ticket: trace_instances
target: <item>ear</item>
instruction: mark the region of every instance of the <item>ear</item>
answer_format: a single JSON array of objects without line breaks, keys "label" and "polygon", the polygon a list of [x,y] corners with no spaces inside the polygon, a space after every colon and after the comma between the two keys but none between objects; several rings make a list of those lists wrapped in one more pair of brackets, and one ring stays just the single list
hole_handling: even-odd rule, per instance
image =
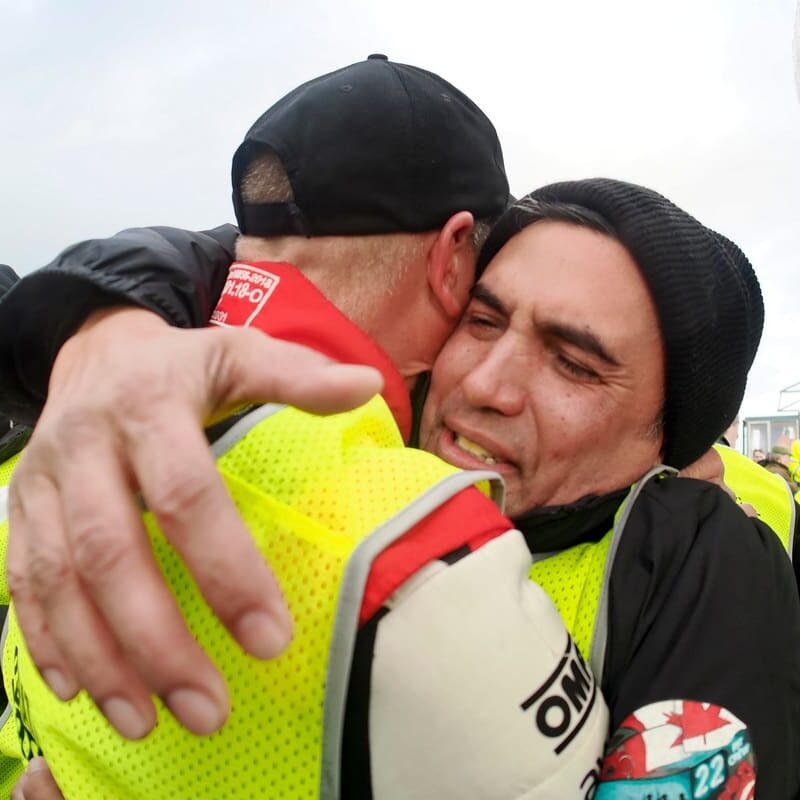
[{"label": "ear", "polygon": [[460,317],[468,301],[470,291],[474,282],[476,257],[471,238],[474,221],[473,215],[467,211],[462,211],[451,216],[439,232],[428,253],[427,276],[430,289],[440,307],[449,318],[454,319]]}]

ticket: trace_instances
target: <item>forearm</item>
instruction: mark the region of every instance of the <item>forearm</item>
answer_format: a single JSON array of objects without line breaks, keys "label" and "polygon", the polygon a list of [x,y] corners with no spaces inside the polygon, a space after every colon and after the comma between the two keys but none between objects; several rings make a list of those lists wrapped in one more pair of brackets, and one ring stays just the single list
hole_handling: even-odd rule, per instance
[{"label": "forearm", "polygon": [[192,232],[169,228],[130,229],[110,238],[82,242],[63,251],[53,262],[19,281],[0,301],[0,383],[3,387],[0,410],[21,422],[32,423],[42,408],[53,362],[61,346],[93,311],[116,305],[137,305],[152,311],[173,325],[181,327],[199,327],[205,324],[223,286],[238,231],[233,226],[227,225],[205,232]]}]

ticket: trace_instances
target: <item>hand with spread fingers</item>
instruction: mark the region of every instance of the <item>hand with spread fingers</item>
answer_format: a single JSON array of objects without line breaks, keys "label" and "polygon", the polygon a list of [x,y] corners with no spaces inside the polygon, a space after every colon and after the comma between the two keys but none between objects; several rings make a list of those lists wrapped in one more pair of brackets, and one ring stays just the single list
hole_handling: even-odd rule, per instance
[{"label": "hand with spread fingers", "polygon": [[194,578],[206,601],[246,652],[263,659],[277,656],[291,640],[292,624],[277,583],[255,547],[219,476],[202,427],[244,402],[274,401],[325,414],[358,406],[382,388],[377,369],[336,363],[318,353],[249,329],[177,330],[144,309],[117,308],[97,312],[63,347],[55,363],[46,406],[9,486],[8,507],[10,529],[7,575],[17,615],[33,658],[52,690],[64,700],[85,688],[117,730],[128,738],[144,737],[156,722],[150,694],[159,696],[183,726],[201,735],[220,728],[228,713],[227,691],[221,676],[188,630],[154,560],[140,514],[141,502],[151,511]]}]

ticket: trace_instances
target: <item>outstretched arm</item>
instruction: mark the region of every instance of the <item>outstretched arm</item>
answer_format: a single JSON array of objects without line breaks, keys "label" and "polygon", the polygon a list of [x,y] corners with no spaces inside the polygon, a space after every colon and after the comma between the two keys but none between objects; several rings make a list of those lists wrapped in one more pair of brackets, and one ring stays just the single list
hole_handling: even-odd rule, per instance
[{"label": "outstretched arm", "polygon": [[368,367],[336,364],[320,354],[251,329],[178,330],[142,309],[100,311],[60,352],[51,382],[51,395],[11,483],[8,500],[11,531],[6,575],[31,655],[53,690],[65,700],[85,687],[122,734],[135,738],[145,734],[155,721],[149,693],[159,694],[181,722],[198,734],[218,729],[228,713],[225,686],[215,669],[189,633],[156,566],[139,515],[139,494],[191,571],[207,601],[243,647],[257,657],[275,657],[289,642],[292,629],[278,588],[221,482],[203,432],[203,424],[244,401],[280,401],[324,413],[358,405],[381,389],[380,373]]},{"label": "outstretched arm", "polygon": [[[227,715],[227,694],[221,677],[187,630],[153,560],[138,512],[142,499],[186,563],[209,604],[248,653],[261,657],[275,656],[288,643],[292,629],[278,587],[254,546],[219,478],[202,427],[243,401],[279,401],[323,413],[357,406],[381,389],[381,377],[372,368],[336,364],[315,352],[250,329],[179,330],[166,324],[200,325],[209,314],[225,277],[214,271],[229,258],[232,239],[215,245],[194,234],[175,233],[201,265],[184,269],[173,232],[153,231],[167,265],[162,272],[146,267],[156,249],[130,249],[129,234],[141,244],[141,231],[123,234],[85,269],[46,270],[20,282],[0,304],[0,325],[9,308],[22,315],[23,297],[30,298],[11,359],[30,358],[15,395],[23,408],[33,395],[42,395],[54,351],[63,340],[49,383],[47,402],[11,484],[8,499],[10,533],[7,575],[20,623],[35,662],[55,693],[66,699],[85,687],[121,733],[132,738],[144,735],[155,722],[150,693],[161,696],[179,721],[197,734],[218,729]],[[47,276],[56,275],[64,293],[74,292],[80,315],[66,302],[61,324],[48,319],[43,335],[33,323],[54,312]],[[88,242],[62,255],[61,261],[96,252]],[[95,309],[76,335],[66,338],[83,313]],[[142,308],[118,307],[121,298]],[[209,269],[214,280],[202,282]]]}]

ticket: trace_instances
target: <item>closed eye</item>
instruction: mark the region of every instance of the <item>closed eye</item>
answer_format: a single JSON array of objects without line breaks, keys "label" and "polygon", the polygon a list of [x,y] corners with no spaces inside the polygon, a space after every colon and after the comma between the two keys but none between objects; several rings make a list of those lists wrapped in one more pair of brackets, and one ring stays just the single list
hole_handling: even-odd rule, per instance
[{"label": "closed eye", "polygon": [[480,327],[497,327],[497,322],[493,317],[477,312],[467,312],[463,318],[463,322],[469,325],[472,325]]},{"label": "closed eye", "polygon": [[620,367],[619,362],[592,331],[556,322],[547,322],[540,325],[541,334],[553,342],[563,342],[573,346],[600,360],[611,367]]},{"label": "closed eye", "polygon": [[461,328],[467,332],[470,336],[476,339],[488,341],[492,341],[502,335],[504,327],[503,322],[492,312],[481,311],[476,309],[468,309],[461,321]]},{"label": "closed eye", "polygon": [[600,377],[596,371],[567,357],[562,354],[556,354],[556,359],[560,366],[572,375],[582,380],[599,381]]}]

